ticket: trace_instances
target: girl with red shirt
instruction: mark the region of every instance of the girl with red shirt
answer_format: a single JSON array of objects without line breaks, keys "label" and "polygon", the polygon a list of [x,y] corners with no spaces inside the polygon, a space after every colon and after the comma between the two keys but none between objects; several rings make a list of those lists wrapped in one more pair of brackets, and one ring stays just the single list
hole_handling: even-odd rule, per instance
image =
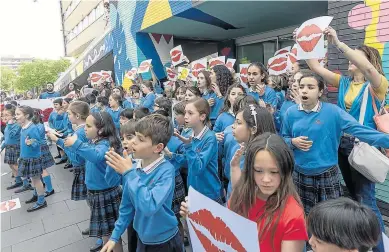
[{"label": "girl with red shirt", "polygon": [[[278,135],[270,133],[264,133],[255,139],[248,145],[246,153],[245,166],[239,181],[233,190],[231,198],[229,202],[229,209],[240,215],[258,223],[258,227],[259,245],[260,251],[273,252],[299,252],[303,251],[305,243],[308,239],[305,222],[304,211],[301,202],[293,184],[292,175],[294,164],[294,159],[292,153],[284,141]],[[182,202],[181,210],[180,214],[184,217],[188,214],[188,202]],[[238,152],[234,158],[239,158],[242,152]]]}]

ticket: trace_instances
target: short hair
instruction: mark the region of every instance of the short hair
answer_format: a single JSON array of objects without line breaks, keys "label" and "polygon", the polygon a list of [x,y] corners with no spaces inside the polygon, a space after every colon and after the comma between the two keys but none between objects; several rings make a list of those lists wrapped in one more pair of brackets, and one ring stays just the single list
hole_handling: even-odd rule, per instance
[{"label": "short hair", "polygon": [[158,114],[168,117],[170,117],[169,113],[166,111],[162,109],[159,109],[155,111],[151,114]]},{"label": "short hair", "polygon": [[187,103],[188,102],[182,101],[174,105],[173,110],[175,114],[180,115],[185,115],[185,107]]},{"label": "short hair", "polygon": [[135,131],[145,136],[146,137],[150,137],[153,145],[158,145],[156,144],[162,143],[165,148],[170,139],[173,134],[173,126],[169,118],[162,115],[157,114],[153,114],[147,116],[143,118],[137,123],[135,127]]},{"label": "short hair", "polygon": [[134,116],[136,120],[137,118],[137,120],[141,119],[146,116],[150,114],[150,112],[148,108],[143,107],[139,107],[135,109],[134,110]]},{"label": "short hair", "polygon": [[82,120],[84,120],[89,116],[89,112],[90,112],[89,106],[86,102],[80,101],[73,101],[69,106],[68,110],[75,114],[79,114]]},{"label": "short hair", "polygon": [[142,85],[146,86],[150,91],[154,91],[154,87],[152,82],[148,80],[144,80],[142,83]]},{"label": "short hair", "polygon": [[343,249],[352,250],[356,249],[360,252],[367,252],[372,247],[376,246],[379,240],[381,233],[381,228],[377,217],[372,210],[365,206],[348,198],[342,197],[339,198],[325,201],[318,204],[310,210],[307,221],[309,234],[310,233],[319,239],[327,243],[333,244]]},{"label": "short hair", "polygon": [[63,99],[61,98],[56,98],[53,102],[54,105],[56,103],[61,105],[62,106]]},{"label": "short hair", "polygon": [[135,119],[131,119],[125,123],[124,124],[120,126],[120,131],[121,135],[127,135],[125,136],[135,135],[135,128],[137,121]]},{"label": "short hair", "polygon": [[87,101],[88,104],[95,104],[96,102],[96,96],[92,93],[94,92],[87,94],[85,97]]},{"label": "short hair", "polygon": [[159,108],[159,109],[163,110],[167,112],[169,116],[171,115],[172,103],[170,99],[166,97],[158,97],[157,99],[156,97],[154,104],[158,106]]},{"label": "short hair", "polygon": [[16,116],[15,115],[16,106],[15,106],[12,104],[7,104],[4,106],[4,110],[10,112],[12,116]]},{"label": "short hair", "polygon": [[196,98],[187,103],[187,105],[189,104],[193,104],[193,105],[196,109],[200,115],[205,114],[206,117],[204,123],[206,126],[210,121],[210,107],[208,101],[203,98]]},{"label": "short hair", "polygon": [[18,103],[16,101],[12,100],[11,102],[10,100],[10,104],[14,106],[18,106]]},{"label": "short hair", "polygon": [[99,102],[103,104],[105,106],[109,105],[108,104],[108,98],[104,96],[100,96],[96,98],[97,102]]},{"label": "short hair", "polygon": [[140,87],[137,85],[132,85],[130,88],[131,91],[134,92],[139,93],[140,91]]},{"label": "short hair", "polygon": [[67,98],[63,98],[63,101],[66,101],[69,105],[71,103],[73,99],[71,98],[65,97]]},{"label": "short hair", "polygon": [[133,119],[134,109],[130,108],[125,108],[127,109],[123,109],[120,113],[120,116],[124,117],[128,119]]},{"label": "short hair", "polygon": [[299,85],[303,78],[313,78],[317,81],[318,85],[320,91],[324,90],[325,87],[324,80],[321,76],[310,70],[308,70],[304,69],[306,70],[302,70],[298,71],[302,74],[302,76],[299,81]]}]

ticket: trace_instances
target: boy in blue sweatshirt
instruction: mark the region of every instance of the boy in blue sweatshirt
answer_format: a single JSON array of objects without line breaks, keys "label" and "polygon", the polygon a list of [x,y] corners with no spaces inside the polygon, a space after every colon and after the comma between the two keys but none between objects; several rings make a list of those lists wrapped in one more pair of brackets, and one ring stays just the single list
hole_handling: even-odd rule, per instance
[{"label": "boy in blue sweatshirt", "polygon": [[[58,98],[53,101],[54,110],[51,113],[48,120],[49,127],[57,131],[57,132],[61,132],[64,128],[65,114],[67,114],[63,111],[62,106],[63,99],[62,98]],[[67,159],[67,157],[65,153],[62,149],[57,146],[58,153],[59,154],[53,158],[57,159],[60,158],[60,161],[56,162],[57,165],[60,164],[66,163]]]},{"label": "boy in blue sweatshirt", "polygon": [[134,164],[125,150],[122,157],[113,151],[108,152],[106,156],[107,164],[123,175],[123,195],[120,210],[119,219],[115,222],[115,227],[110,239],[101,251],[107,252],[112,250],[131,221],[133,220],[133,226],[138,235],[137,251],[185,251],[178,228],[178,223],[173,211],[171,209],[175,184],[175,169],[161,154],[173,133],[173,128],[171,122],[167,117],[157,114],[153,114],[143,118],[136,124],[135,129],[136,135],[132,145],[133,153],[133,157],[137,159],[142,159],[138,163]]}]

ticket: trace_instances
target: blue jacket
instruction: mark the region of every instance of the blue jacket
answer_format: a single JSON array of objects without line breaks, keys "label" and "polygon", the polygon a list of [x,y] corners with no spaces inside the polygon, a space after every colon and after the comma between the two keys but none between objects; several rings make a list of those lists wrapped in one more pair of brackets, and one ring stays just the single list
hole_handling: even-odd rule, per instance
[{"label": "blue jacket", "polygon": [[120,127],[120,114],[123,109],[119,107],[117,110],[113,110],[112,108],[109,108],[105,111],[109,114],[110,114],[113,120],[114,124],[117,130],[118,129],[119,131]]},{"label": "blue jacket", "polygon": [[9,145],[18,145],[20,144],[21,128],[19,124],[15,122],[16,123],[9,124],[11,123],[7,123],[6,127],[4,131],[4,140],[1,146],[1,150],[2,149]]},{"label": "blue jacket", "polygon": [[224,103],[224,99],[222,97],[221,99],[217,97],[217,95],[213,92],[209,92],[207,93],[202,95],[202,99],[203,98],[206,100],[213,98],[215,100],[215,104],[211,107],[210,117],[209,115],[210,120],[216,120]]},{"label": "blue jacket", "polygon": [[258,92],[252,91],[251,88],[246,89],[247,96],[248,95],[250,95],[254,97],[257,102],[261,99],[267,104],[271,104],[275,109],[277,106],[277,101],[276,92],[271,88],[267,86],[265,88],[265,93],[261,96],[259,96]]},{"label": "blue jacket", "polygon": [[[182,141],[177,137],[176,136],[172,136],[167,144],[167,148],[168,148],[170,152],[177,154],[183,154],[185,151],[184,145]],[[177,162],[177,159],[175,158],[170,158],[172,159],[168,159],[174,167],[177,175],[179,174],[180,169],[182,166],[184,162]]]},{"label": "blue jacket", "polygon": [[[37,125],[31,123],[27,128],[23,129],[24,128],[21,129],[20,140],[20,147],[21,149],[20,158],[26,159],[31,158],[39,158],[41,155],[41,136],[40,131]],[[27,139],[32,139],[34,140],[31,145],[27,145],[25,141]]]},{"label": "blue jacket", "polygon": [[41,93],[39,97],[39,99],[45,99],[56,98],[61,97],[61,96],[59,92],[43,92],[45,93]]},{"label": "blue jacket", "polygon": [[48,121],[50,128],[54,129],[59,131],[64,129],[64,125],[65,115],[66,113],[59,114],[55,111],[52,111],[49,117]]},{"label": "blue jacket", "polygon": [[[64,150],[71,162],[74,167],[78,167],[86,165],[85,164],[85,158],[84,158],[77,153],[72,151],[71,147],[65,147],[64,144],[64,139],[59,138],[57,142],[57,145],[64,149]],[[73,134],[76,134],[79,141],[83,143],[88,143],[88,140],[85,133],[85,125],[80,125],[82,126],[78,126]]]},{"label": "blue jacket", "polygon": [[233,124],[235,120],[235,116],[228,112],[223,112],[217,117],[213,130],[216,133],[223,132],[226,128],[227,127]]},{"label": "blue jacket", "polygon": [[153,112],[154,105],[156,97],[156,96],[153,92],[149,92],[145,97],[143,97],[139,106],[139,107],[143,107],[148,108],[150,112]]},{"label": "blue jacket", "polygon": [[141,168],[137,168],[137,164],[130,170],[123,174],[123,195],[119,211],[119,217],[115,224],[115,228],[112,233],[110,240],[117,242],[133,219],[133,226],[137,233],[142,243],[152,245],[161,244],[169,240],[177,234],[178,230],[178,223],[174,213],[171,208],[173,199],[175,176],[174,167],[162,157],[153,167],[147,167],[151,169],[146,172]]}]

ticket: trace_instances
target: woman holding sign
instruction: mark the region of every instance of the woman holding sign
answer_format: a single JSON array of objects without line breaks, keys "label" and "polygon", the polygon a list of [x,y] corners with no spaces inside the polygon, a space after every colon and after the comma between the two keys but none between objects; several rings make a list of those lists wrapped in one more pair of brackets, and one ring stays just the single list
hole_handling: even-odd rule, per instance
[{"label": "woman holding sign", "polygon": [[[373,119],[374,114],[372,99],[372,95],[379,111],[382,102],[385,98],[385,94],[388,88],[388,82],[383,73],[381,60],[379,52],[374,48],[364,45],[359,46],[355,49],[352,49],[344,43],[339,40],[336,32],[333,28],[329,27],[324,30],[324,34],[327,35],[328,42],[336,46],[344,55],[349,61],[348,71],[350,76],[342,76],[328,70],[319,64],[317,59],[306,60],[310,68],[315,72],[323,77],[327,83],[339,88],[338,106],[349,113],[357,120],[359,120],[363,94],[366,88],[372,87],[368,91],[369,94],[367,102],[365,115],[363,124],[371,128],[376,129],[376,125]],[[338,155],[339,157],[339,166],[350,195],[355,199],[370,207],[376,213],[381,225],[382,231],[384,231],[384,225],[381,214],[377,206],[375,194],[375,184],[352,168],[348,161],[348,157],[354,145],[354,137],[346,134],[342,137]],[[384,251],[382,241],[379,244],[373,251]]]}]

